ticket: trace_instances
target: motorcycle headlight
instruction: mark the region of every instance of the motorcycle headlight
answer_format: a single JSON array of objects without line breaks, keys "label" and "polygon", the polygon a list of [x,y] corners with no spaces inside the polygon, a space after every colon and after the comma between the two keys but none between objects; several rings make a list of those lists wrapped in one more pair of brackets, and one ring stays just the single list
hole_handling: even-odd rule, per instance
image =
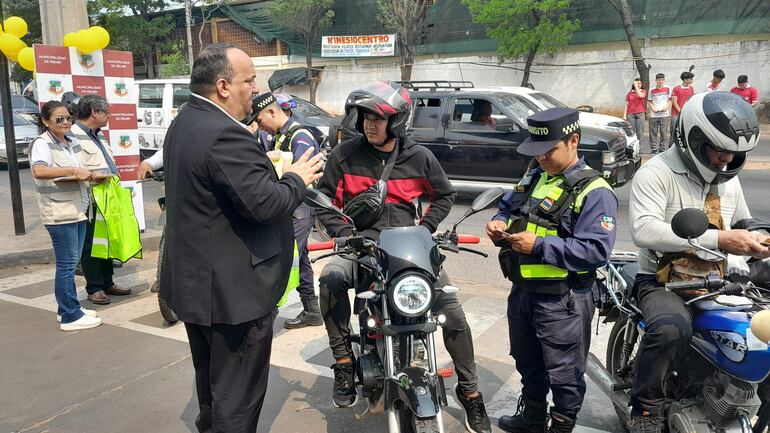
[{"label": "motorcycle headlight", "polygon": [[398,312],[408,317],[417,317],[425,313],[430,307],[433,295],[433,291],[431,283],[422,276],[412,274],[403,277],[397,280],[393,287],[390,299],[393,305]]}]

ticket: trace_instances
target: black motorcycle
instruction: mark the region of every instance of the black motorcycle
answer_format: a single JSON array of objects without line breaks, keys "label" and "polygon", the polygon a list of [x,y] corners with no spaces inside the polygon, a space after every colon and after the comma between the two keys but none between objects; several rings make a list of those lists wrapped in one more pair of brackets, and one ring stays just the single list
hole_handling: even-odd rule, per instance
[{"label": "black motorcycle", "polygon": [[[447,406],[447,397],[442,375],[437,366],[434,332],[447,320],[442,314],[430,311],[437,292],[454,293],[460,289],[450,286],[436,287],[445,257],[442,251],[458,252],[467,251],[487,257],[486,253],[461,246],[462,240],[457,236],[456,228],[463,220],[495,203],[503,193],[503,189],[495,188],[478,196],[462,218],[447,232],[433,236],[424,226],[416,226],[384,229],[377,242],[355,234],[347,238],[333,240],[334,251],[317,257],[313,261],[332,256],[341,256],[357,263],[354,269],[356,300],[353,311],[358,315],[360,332],[349,337],[356,360],[356,385],[368,404],[367,411],[374,415],[387,411],[389,432],[432,433],[444,432],[442,406]],[[332,204],[329,198],[315,190],[309,190],[304,202],[313,208],[331,211],[347,217]]]}]

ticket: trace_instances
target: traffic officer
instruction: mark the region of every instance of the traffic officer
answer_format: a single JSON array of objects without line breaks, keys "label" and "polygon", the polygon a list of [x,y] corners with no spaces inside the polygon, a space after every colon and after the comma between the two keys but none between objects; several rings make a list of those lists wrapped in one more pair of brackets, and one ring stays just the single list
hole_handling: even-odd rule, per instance
[{"label": "traffic officer", "polygon": [[550,388],[554,405],[551,409],[549,433],[567,433],[572,431],[586,391],[584,375],[590,342],[590,326],[595,304],[595,271],[609,260],[616,236],[615,225],[618,201],[610,185],[577,154],[581,135],[578,111],[566,108],[551,108],[528,117],[530,136],[518,148],[519,154],[534,157],[539,166],[529,170],[511,193],[505,195],[494,218],[487,225],[487,234],[501,249],[499,257],[503,274],[513,282],[507,309],[511,354],[522,377],[523,389],[515,415],[500,417],[498,426],[505,431],[519,433],[544,433],[548,418],[546,397]]},{"label": "traffic officer", "polygon": [[[313,156],[319,152],[320,148],[311,132],[283,110],[276,97],[269,92],[256,97],[254,104],[257,123],[260,129],[265,131],[272,136],[272,140],[267,144],[268,156],[273,160],[283,157],[282,152],[290,153],[293,161],[298,160],[308,149],[314,149]],[[314,278],[312,266],[308,255],[307,246],[308,238],[314,224],[315,216],[312,210],[304,204],[298,207],[293,214],[294,232],[299,254],[300,281],[298,289],[303,306],[303,310],[294,319],[288,319],[283,326],[288,329],[300,328],[307,326],[319,326],[323,324],[317,296],[314,289]]]}]

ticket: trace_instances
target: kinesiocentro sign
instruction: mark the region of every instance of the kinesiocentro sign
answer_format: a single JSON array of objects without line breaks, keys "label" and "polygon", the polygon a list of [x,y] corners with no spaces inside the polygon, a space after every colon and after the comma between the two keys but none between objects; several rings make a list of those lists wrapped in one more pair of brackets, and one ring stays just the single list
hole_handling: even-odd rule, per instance
[{"label": "kinesiocentro sign", "polygon": [[372,57],[395,56],[395,34],[386,34],[384,35],[363,35],[341,36],[322,36],[322,57]]}]

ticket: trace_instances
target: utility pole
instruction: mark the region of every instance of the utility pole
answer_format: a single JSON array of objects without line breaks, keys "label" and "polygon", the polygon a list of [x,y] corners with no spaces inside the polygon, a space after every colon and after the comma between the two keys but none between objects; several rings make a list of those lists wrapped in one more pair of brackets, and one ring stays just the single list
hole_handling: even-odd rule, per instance
[{"label": "utility pole", "polygon": [[192,35],[191,31],[192,23],[192,10],[191,0],[185,0],[185,8],[186,28],[186,32],[188,52],[188,62],[190,70],[190,74],[192,71],[193,60],[193,55]]},{"label": "utility pole", "polygon": [[[25,227],[17,156],[11,98],[8,62],[5,55],[0,54],[0,102],[2,106],[2,116],[4,127],[4,133],[6,145],[6,153],[8,169],[15,234],[20,235],[25,235]],[[4,18],[2,10],[2,0],[0,0],[0,22],[4,22]]]},{"label": "utility pole", "polygon": [[88,28],[89,24],[86,0],[38,0],[40,9],[43,43],[53,45],[62,45],[64,34],[75,31]]}]

